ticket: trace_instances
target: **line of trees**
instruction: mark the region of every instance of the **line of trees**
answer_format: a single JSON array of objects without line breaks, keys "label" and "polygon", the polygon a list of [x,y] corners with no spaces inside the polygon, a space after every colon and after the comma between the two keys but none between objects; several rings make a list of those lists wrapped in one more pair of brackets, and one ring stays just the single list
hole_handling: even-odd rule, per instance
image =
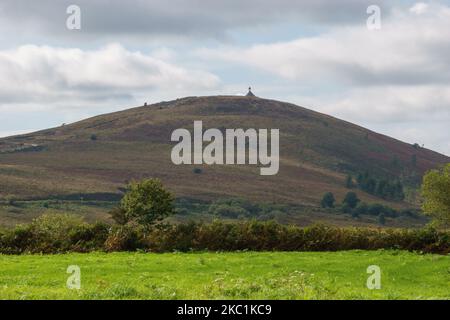
[{"label": "line of trees", "polygon": [[405,196],[402,183],[399,181],[390,181],[386,179],[377,179],[373,177],[367,172],[363,174],[359,173],[356,179],[356,185],[353,181],[353,177],[349,174],[346,179],[345,186],[350,189],[356,187],[370,194],[374,195],[383,199],[387,200],[404,201]]},{"label": "line of trees", "polygon": [[[421,188],[421,194],[423,199],[422,206],[423,213],[431,217],[435,225],[441,227],[446,228],[450,227],[450,162],[441,168],[428,171],[424,176]],[[386,216],[394,217],[400,215],[406,215],[413,216],[418,213],[413,210],[403,210],[399,212],[389,207],[378,204],[367,204],[359,200],[354,192],[348,192],[342,203],[337,209],[343,212],[352,214],[355,218],[361,214],[378,215],[380,224],[384,224]],[[360,188],[370,193],[373,192],[378,195],[387,195],[399,200],[404,199],[403,188],[400,182],[391,183],[385,180],[376,180],[366,173],[363,175],[358,175],[357,182]],[[335,196],[330,192],[326,192],[322,198],[321,205],[324,208],[335,208]],[[349,175],[346,179],[346,188],[354,188],[353,178]]]},{"label": "line of trees", "polygon": [[368,204],[360,200],[355,192],[348,192],[340,204],[336,204],[336,200],[332,192],[328,192],[323,195],[321,202],[321,208],[330,208],[334,209],[339,212],[344,213],[351,214],[353,218],[357,218],[361,215],[366,215],[377,216],[379,224],[384,225],[386,222],[386,217],[390,217],[394,218],[401,215],[416,216],[417,214],[416,210],[407,209],[400,211],[398,211],[388,206],[383,205],[378,203]]}]

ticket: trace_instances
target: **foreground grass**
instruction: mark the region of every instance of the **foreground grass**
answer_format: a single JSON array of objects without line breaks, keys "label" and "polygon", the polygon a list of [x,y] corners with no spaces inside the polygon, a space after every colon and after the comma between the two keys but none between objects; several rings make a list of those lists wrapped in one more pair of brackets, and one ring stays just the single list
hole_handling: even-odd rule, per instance
[{"label": "foreground grass", "polygon": [[[282,252],[192,253],[147,254],[143,253],[99,253],[83,254],[0,256],[0,299],[450,299],[450,256],[422,255],[399,251],[346,251],[342,252]],[[379,265],[382,272],[382,289],[369,291],[366,286],[367,275],[366,270],[369,265]],[[68,276],[66,272],[68,265],[78,265],[81,269],[81,290],[70,290],[65,287]]]}]

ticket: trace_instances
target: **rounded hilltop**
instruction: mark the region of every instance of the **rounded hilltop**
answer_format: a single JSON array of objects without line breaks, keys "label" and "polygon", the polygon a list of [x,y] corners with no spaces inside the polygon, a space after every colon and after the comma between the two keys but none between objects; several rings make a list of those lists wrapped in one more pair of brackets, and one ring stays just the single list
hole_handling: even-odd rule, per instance
[{"label": "rounded hilltop", "polygon": [[[4,190],[13,190],[12,195],[19,197],[31,197],[64,194],[85,193],[88,185],[90,193],[116,192],[126,181],[143,177],[158,177],[178,196],[206,200],[221,197],[241,197],[258,201],[273,201],[305,205],[317,205],[325,192],[331,191],[337,199],[342,199],[348,191],[344,183],[348,173],[356,176],[367,171],[376,176],[401,177],[405,170],[414,171],[418,180],[425,171],[450,161],[446,156],[396,140],[342,120],[289,103],[258,97],[230,95],[226,96],[188,97],[134,108],[98,116],[64,126],[18,136],[0,139],[0,167],[9,168],[4,173]],[[259,169],[252,166],[197,166],[202,174],[194,174],[192,166],[175,166],[169,158],[173,145],[170,138],[173,131],[180,128],[193,129],[194,121],[202,120],[205,129],[216,128],[222,131],[229,129],[280,129],[280,169],[277,175],[265,179],[255,173]],[[359,199],[368,203],[376,202],[391,206],[402,206],[402,203],[392,203],[357,190]],[[30,146],[34,144],[41,148],[23,149],[23,145]],[[393,158],[401,165],[393,166]]]}]

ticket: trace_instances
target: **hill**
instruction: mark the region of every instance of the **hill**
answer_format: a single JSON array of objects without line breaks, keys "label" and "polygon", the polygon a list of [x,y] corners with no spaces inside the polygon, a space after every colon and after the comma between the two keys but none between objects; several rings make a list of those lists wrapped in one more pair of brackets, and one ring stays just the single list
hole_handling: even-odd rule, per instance
[{"label": "hill", "polygon": [[[424,172],[450,161],[449,157],[415,145],[408,144],[350,123],[288,103],[254,97],[222,96],[206,97],[189,97],[98,116],[71,124],[33,133],[0,139],[0,197],[4,199],[42,199],[53,198],[68,199],[115,200],[127,181],[149,177],[158,177],[179,197],[208,201],[224,198],[239,197],[260,202],[267,202],[316,207],[325,192],[332,191],[339,200],[350,190],[345,187],[345,180],[348,173],[355,177],[366,172],[375,177],[392,181],[401,180],[407,192],[406,201],[388,201],[357,189],[360,198],[368,202],[379,202],[395,207],[405,207],[415,202],[413,191]],[[194,120],[202,120],[204,129],[211,128],[276,128],[280,129],[280,169],[278,174],[273,176],[260,176],[257,166],[231,165],[174,165],[169,157],[174,143],[170,141],[171,132],[179,128],[193,129]]]}]

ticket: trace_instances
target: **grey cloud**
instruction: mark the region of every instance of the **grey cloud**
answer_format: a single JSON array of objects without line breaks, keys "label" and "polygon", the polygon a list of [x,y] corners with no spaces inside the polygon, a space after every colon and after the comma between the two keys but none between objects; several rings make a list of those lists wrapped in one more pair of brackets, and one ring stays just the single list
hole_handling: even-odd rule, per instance
[{"label": "grey cloud", "polygon": [[[102,0],[94,1],[82,0],[77,1],[69,0],[58,1],[54,0],[28,1],[20,0],[3,0],[0,6],[0,13],[5,27],[15,32],[24,33],[41,32],[41,36],[55,35],[60,37],[75,38],[86,36],[153,36],[172,35],[182,37],[198,37],[225,38],[228,31],[246,27],[258,26],[290,22],[312,25],[323,25],[365,23],[366,16],[366,8],[374,1],[364,0],[344,0],[340,1],[310,0],[297,1],[289,0],[252,0],[242,1],[238,0],[216,1],[192,0],[154,0],[150,1],[136,0],[132,1],[108,0]],[[66,8],[74,2],[82,9],[82,30],[76,35],[65,30]],[[388,1],[381,0],[377,3],[384,9],[384,14],[388,14],[390,6]]]}]

